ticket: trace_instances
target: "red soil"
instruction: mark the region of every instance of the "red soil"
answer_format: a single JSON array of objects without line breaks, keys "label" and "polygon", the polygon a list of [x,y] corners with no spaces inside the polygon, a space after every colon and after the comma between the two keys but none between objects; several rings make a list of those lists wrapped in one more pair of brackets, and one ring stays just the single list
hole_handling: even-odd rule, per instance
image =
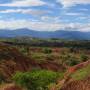
[{"label": "red soil", "polygon": [[80,69],[88,65],[89,63],[90,65],[90,60],[87,61],[82,63],[81,63],[72,67],[71,67],[66,71],[69,73],[73,73],[79,69]]},{"label": "red soil", "polygon": [[0,88],[0,90],[25,90],[20,87],[13,84],[7,84],[3,86]]},{"label": "red soil", "polygon": [[[78,81],[73,81],[70,76],[71,76],[71,74],[75,73],[77,70],[82,68],[85,67],[90,64],[90,60],[89,60],[85,62],[84,62],[69,68],[65,74],[64,77],[64,79],[60,81],[59,78],[57,83],[56,86],[50,88],[52,89],[49,90],[59,90],[60,89],[61,90],[90,90],[90,77],[84,80]],[[56,88],[60,88],[58,89]]]},{"label": "red soil", "polygon": [[60,90],[90,90],[90,77],[84,80],[77,81],[73,81],[63,86],[64,87]]},{"label": "red soil", "polygon": [[0,44],[0,52],[4,53],[6,57],[7,54],[11,57],[3,59],[0,64],[0,71],[6,79],[7,78],[8,78],[12,76],[12,74],[13,74],[17,71],[22,71],[23,72],[30,71],[34,68],[49,69],[47,70],[57,71],[61,71],[65,69],[63,65],[60,65],[56,63],[51,61],[47,61],[40,64],[34,60],[32,60],[32,59],[25,56],[19,51],[14,47],[8,46],[10,45]]}]

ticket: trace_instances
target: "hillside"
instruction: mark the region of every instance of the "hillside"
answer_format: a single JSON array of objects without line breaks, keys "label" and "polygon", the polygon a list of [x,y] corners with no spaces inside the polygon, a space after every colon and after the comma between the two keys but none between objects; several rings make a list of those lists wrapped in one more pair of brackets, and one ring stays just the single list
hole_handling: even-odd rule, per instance
[{"label": "hillside", "polygon": [[89,72],[90,66],[90,60],[85,62],[84,62],[71,67],[67,69],[67,70],[64,74],[64,78],[62,80],[58,79],[57,83],[50,88],[50,90],[73,90],[71,89],[76,90],[90,90],[90,80],[89,82],[90,78],[90,70]]},{"label": "hillside", "polygon": [[62,88],[61,90],[90,90],[90,77],[87,78],[83,80],[75,81],[71,82]]},{"label": "hillside", "polygon": [[76,90],[90,90],[90,69],[89,71],[90,67],[90,63],[87,63],[89,64],[85,67],[83,67],[72,74],[72,76],[71,76],[73,80],[69,82],[65,83],[61,90],[73,90],[71,89]]},{"label": "hillside", "polygon": [[1,73],[4,77],[5,78],[7,79],[13,75],[11,74],[13,74],[18,71],[24,72],[33,70],[34,68],[38,69],[38,68],[50,70],[55,71],[63,71],[65,67],[61,65],[54,62],[48,61],[44,62],[40,64],[41,63],[37,62],[29,57],[27,57],[20,52],[19,50],[14,47],[4,44],[0,43],[0,75]]},{"label": "hillside", "polygon": [[[2,90],[2,88],[5,88],[7,90],[18,90],[19,87],[22,90],[22,89],[27,88],[27,90],[39,90],[36,88],[41,88],[44,90],[57,90],[56,88],[57,86],[63,90],[73,90],[71,89],[78,90],[82,90],[86,87],[87,88],[83,90],[89,90],[90,85],[89,87],[90,82],[89,81],[90,73],[89,69],[90,69],[90,51],[89,47],[88,50],[84,45],[84,48],[79,46],[83,43],[86,45],[87,43],[86,41],[76,42],[75,40],[74,44],[78,44],[78,48],[73,46],[72,48],[72,41],[70,45],[69,41],[68,43],[69,47],[66,47],[64,44],[68,42],[63,42],[63,47],[54,47],[49,46],[45,47],[44,45],[43,47],[36,45],[38,46],[33,46],[26,44],[18,44],[14,42],[14,44],[12,44],[4,42],[3,43],[1,39],[0,46],[0,81],[1,85],[0,86],[0,90]],[[38,41],[38,39],[29,38],[31,39],[29,40],[36,40],[37,43]],[[21,37],[20,41],[22,39]],[[40,38],[39,40],[41,41]],[[54,88],[56,89],[52,89],[53,88]],[[84,83],[85,81],[85,85]],[[83,89],[82,87],[83,85]]]}]

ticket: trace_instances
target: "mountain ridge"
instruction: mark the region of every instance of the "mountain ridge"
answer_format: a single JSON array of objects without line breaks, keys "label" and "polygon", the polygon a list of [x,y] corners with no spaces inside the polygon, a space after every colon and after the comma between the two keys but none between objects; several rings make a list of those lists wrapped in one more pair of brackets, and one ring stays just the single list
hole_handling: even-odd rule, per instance
[{"label": "mountain ridge", "polygon": [[68,31],[64,30],[50,31],[37,31],[24,28],[21,29],[11,30],[6,29],[5,31],[4,29],[0,30],[0,37],[18,37],[16,36],[20,37],[25,36],[29,36],[37,38],[54,38],[69,39],[75,39],[84,40],[82,39],[86,40],[90,40],[90,32],[84,32],[78,31],[72,30],[74,31],[66,30]]}]

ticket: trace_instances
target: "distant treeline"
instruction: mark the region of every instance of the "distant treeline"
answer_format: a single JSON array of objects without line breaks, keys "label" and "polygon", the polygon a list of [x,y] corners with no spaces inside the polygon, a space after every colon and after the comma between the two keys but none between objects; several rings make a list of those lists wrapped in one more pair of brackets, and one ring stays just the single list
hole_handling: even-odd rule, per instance
[{"label": "distant treeline", "polygon": [[2,42],[7,43],[5,44],[16,45],[23,45],[27,46],[25,45],[30,46],[34,46],[47,47],[71,47],[75,48],[73,47],[79,48],[83,48],[90,49],[90,41],[88,40],[68,40],[54,39],[44,39],[30,38],[10,38],[6,39],[0,40]]}]

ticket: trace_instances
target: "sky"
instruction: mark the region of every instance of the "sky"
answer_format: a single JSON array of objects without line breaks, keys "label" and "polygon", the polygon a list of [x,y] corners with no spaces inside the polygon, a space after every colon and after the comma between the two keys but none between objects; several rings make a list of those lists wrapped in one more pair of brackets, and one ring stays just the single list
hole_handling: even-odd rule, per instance
[{"label": "sky", "polygon": [[0,0],[0,30],[6,29],[13,30],[24,28],[31,29],[31,30],[46,31],[66,30],[71,30],[86,31],[90,31],[90,0]]}]

